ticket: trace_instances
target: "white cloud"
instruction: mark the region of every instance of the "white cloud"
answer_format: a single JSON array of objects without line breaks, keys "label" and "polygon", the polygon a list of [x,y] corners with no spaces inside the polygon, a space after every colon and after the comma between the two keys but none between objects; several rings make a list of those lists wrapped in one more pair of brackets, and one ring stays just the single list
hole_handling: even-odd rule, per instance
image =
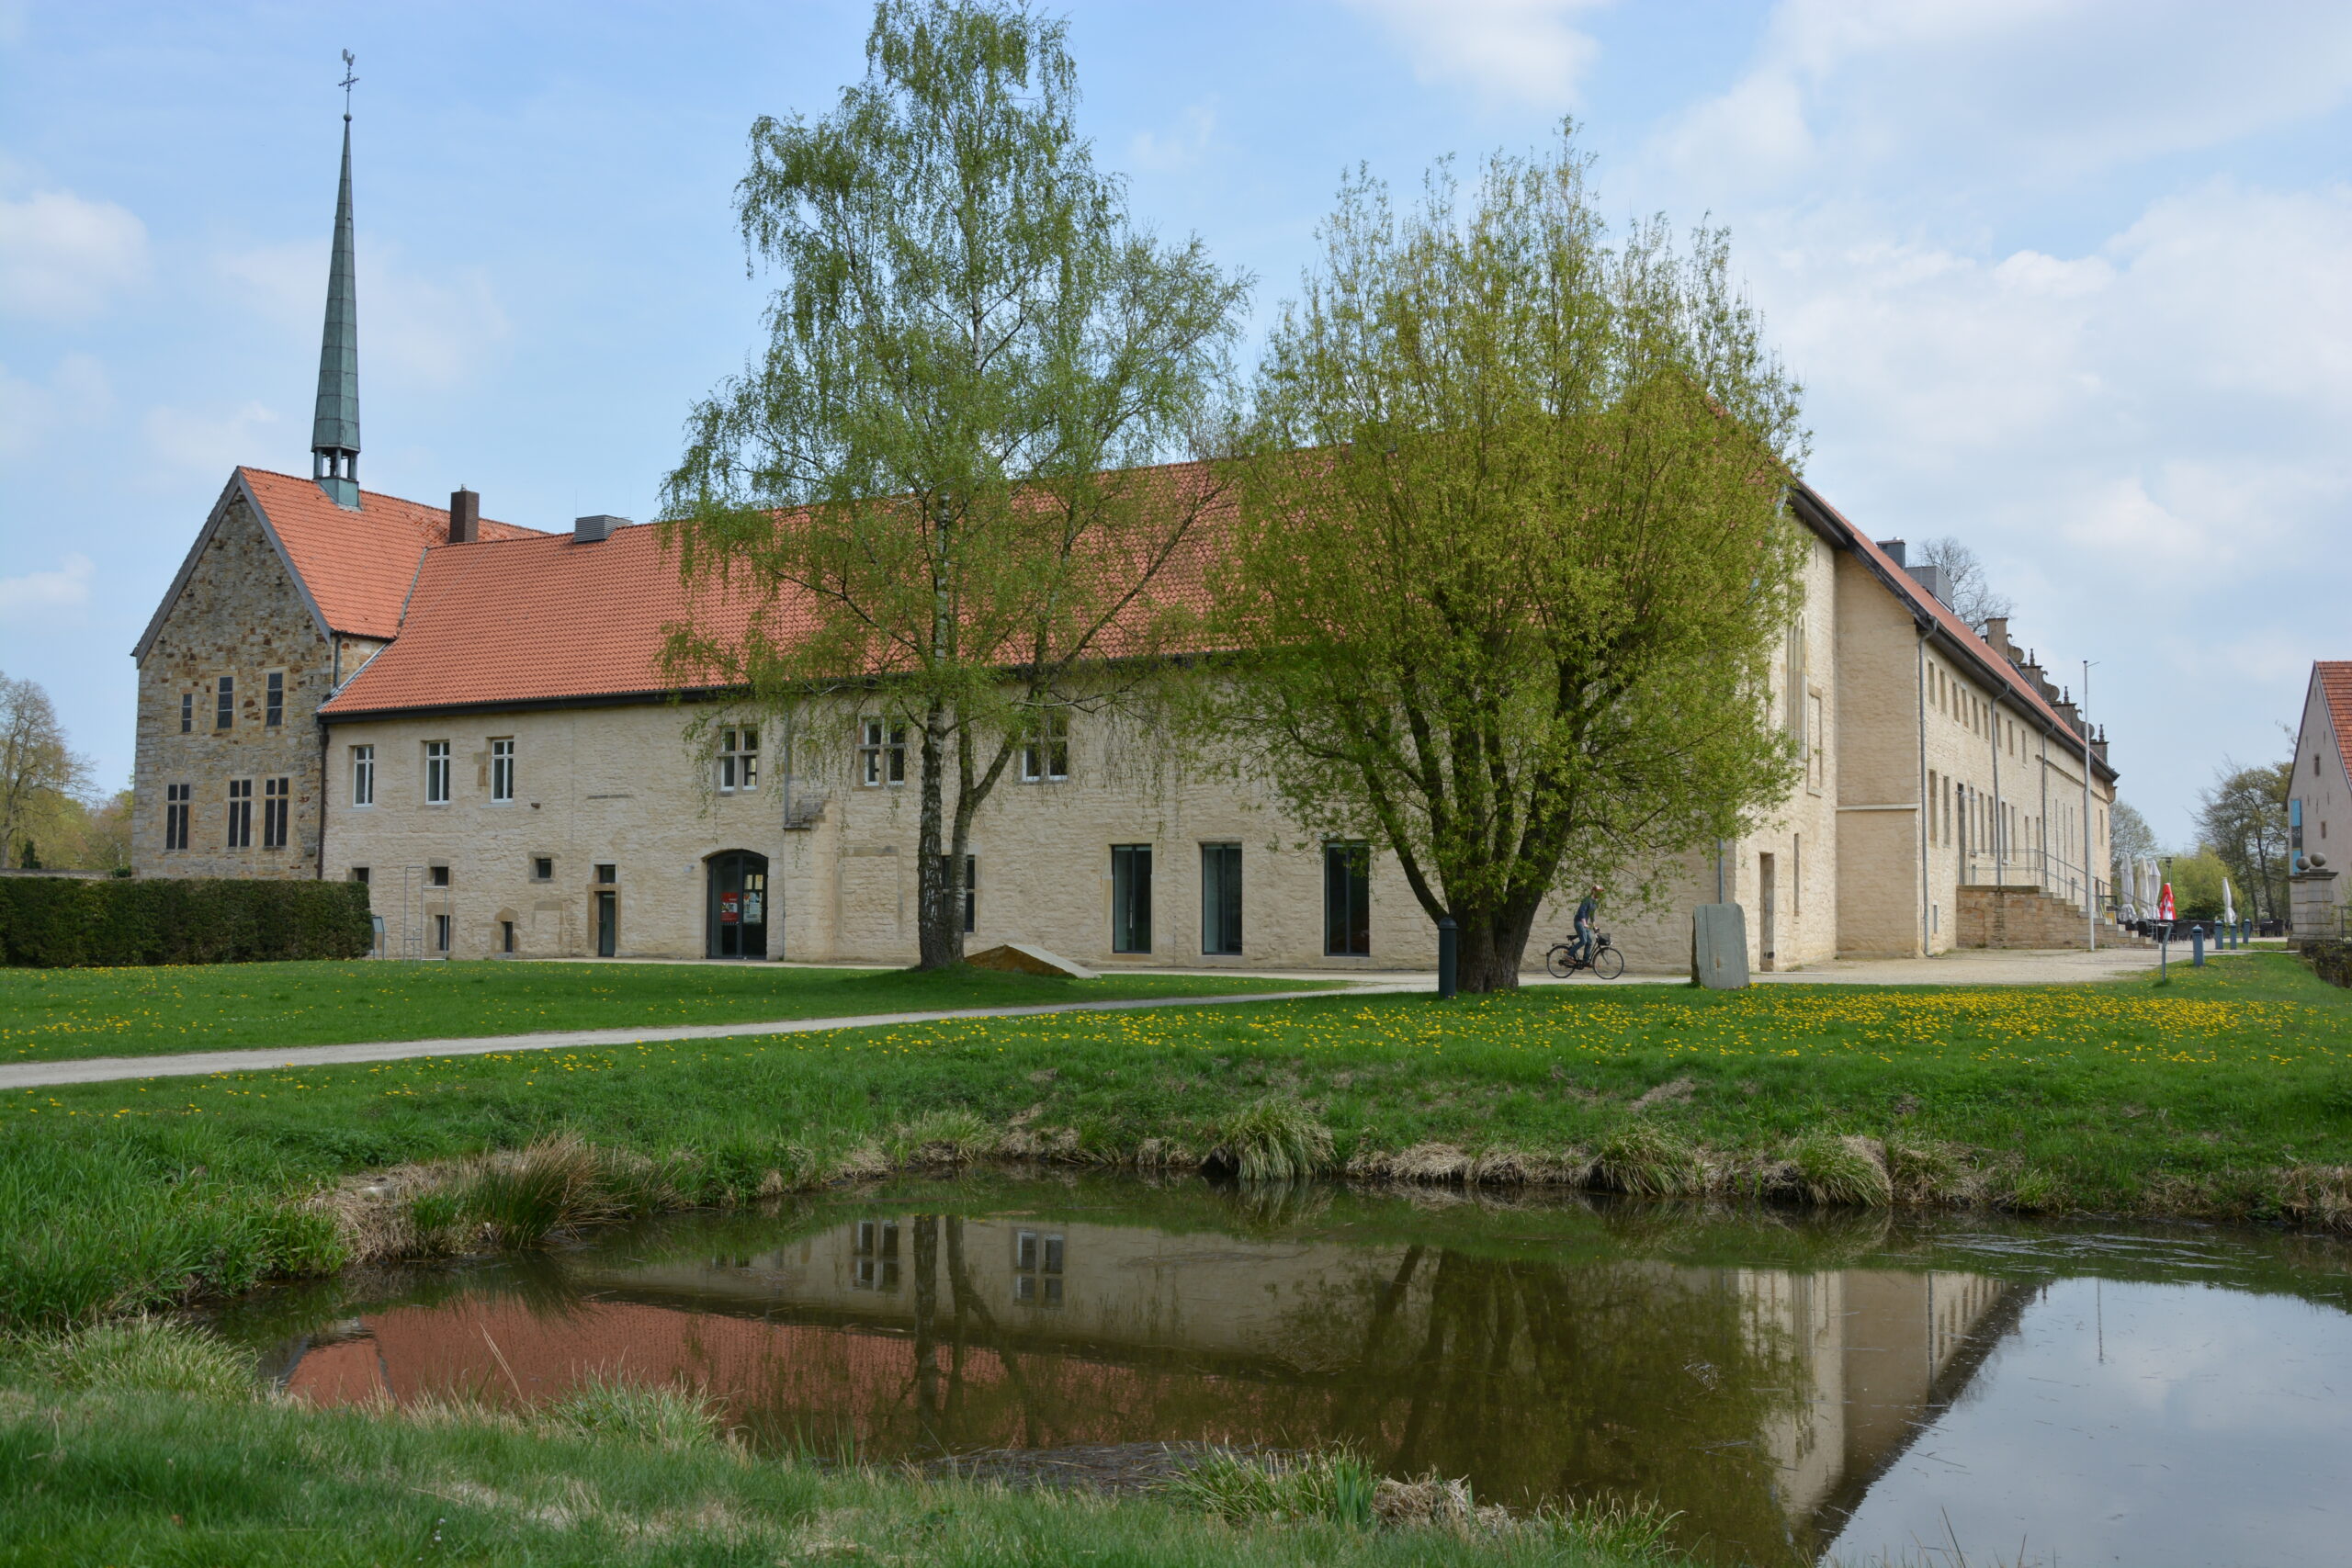
[{"label": "white cloud", "polygon": [[[357,238],[359,348],[363,392],[379,376],[393,383],[430,390],[450,389],[480,371],[483,348],[509,337],[511,327],[484,267],[462,266],[432,276],[409,269],[401,247],[364,233]],[[293,341],[316,344],[323,317],[329,247],[324,240],[308,240],[234,254],[220,258],[220,270],[253,310],[277,325]]]},{"label": "white cloud", "polygon": [[87,556],[68,552],[55,570],[35,571],[14,577],[0,577],[0,626],[17,628],[39,623],[79,618],[78,613],[88,605],[96,565]]},{"label": "white cloud", "polygon": [[236,464],[252,461],[256,451],[266,449],[261,432],[278,422],[277,412],[258,401],[249,401],[225,414],[206,414],[161,406],[150,410],[141,422],[146,450],[162,463],[204,474],[222,474]]},{"label": "white cloud", "polygon": [[112,395],[103,366],[92,355],[77,353],[64,356],[45,381],[39,382],[13,375],[5,365],[0,365],[0,468],[49,451],[62,434],[95,426],[112,408]]},{"label": "white cloud", "polygon": [[144,280],[149,264],[146,231],[141,220],[127,209],[109,202],[86,200],[65,190],[39,191],[17,200],[0,197],[0,309],[23,317],[70,320],[96,314],[112,295]]},{"label": "white cloud", "polygon": [[1570,108],[1579,101],[1581,82],[1599,56],[1599,43],[1574,25],[1575,18],[1606,0],[1346,0],[1351,8],[1379,20],[1411,58],[1419,80],[1462,82],[1482,92],[1548,107]]},{"label": "white cloud", "polygon": [[1148,129],[1137,131],[1130,141],[1127,160],[1128,165],[1158,172],[1180,172],[1197,165],[1211,150],[1219,119],[1215,97],[1183,108],[1174,128],[1164,132]]},{"label": "white cloud", "polygon": [[2041,182],[2226,142],[2324,113],[2352,98],[2352,7],[2334,6],[2239,7],[2223,22],[2204,0],[1781,0],[1748,67],[1725,92],[1690,106],[1660,132],[1654,152],[1682,177],[1724,197],[1753,183],[1890,168],[1916,160],[1939,167],[1960,166],[2000,182]]}]

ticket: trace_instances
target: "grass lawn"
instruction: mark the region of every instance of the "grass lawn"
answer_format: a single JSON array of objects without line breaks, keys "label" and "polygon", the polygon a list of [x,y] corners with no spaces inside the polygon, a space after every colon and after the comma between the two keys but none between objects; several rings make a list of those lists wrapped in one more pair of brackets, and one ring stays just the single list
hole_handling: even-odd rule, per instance
[{"label": "grass lawn", "polygon": [[[1186,1161],[1235,1134],[1241,1114],[1271,1100],[1329,1136],[1332,1160],[1365,1164],[1437,1142],[1562,1179],[1675,1191],[1803,1193],[1868,1202],[1980,1200],[2023,1211],[2112,1211],[2345,1225],[2352,1205],[2352,995],[2324,986],[2290,957],[2256,954],[2152,978],[2061,987],[1905,988],[1775,986],[1725,994],[1669,987],[1555,988],[1446,1003],[1423,996],[1346,996],[1221,1008],[933,1022],[805,1034],[459,1057],[35,1090],[0,1097],[0,1324],[60,1323],[343,1264],[362,1243],[300,1199],[353,1174],[516,1148],[560,1133],[660,1164],[624,1181],[617,1209],[730,1202],[886,1161],[995,1150],[1107,1164]],[[1854,1189],[1840,1134],[1884,1140],[1891,1172]],[[1449,1159],[1422,1146],[1408,1168],[1442,1175]]]},{"label": "grass lawn", "polygon": [[927,975],[905,971],[804,969],[758,965],[379,961],[357,963],[313,962],[106,969],[0,969],[0,1062],[504,1034],[543,1031],[758,1021],[991,1006],[1312,988],[1312,985],[1219,976],[1117,975],[1083,982],[967,970]]},{"label": "grass lawn", "polygon": [[[418,1562],[561,1565],[759,1565],[836,1562],[1181,1568],[1379,1568],[1390,1565],[1668,1567],[1684,1561],[1655,1544],[1655,1532],[1612,1521],[1532,1520],[1479,1536],[1374,1520],[1366,1487],[1337,1492],[1295,1486],[1249,1510],[1199,1496],[1116,1501],[819,1469],[752,1457],[712,1430],[707,1409],[678,1391],[591,1390],[528,1422],[462,1406],[399,1416],[386,1410],[321,1410],[258,1394],[228,1351],[188,1336],[143,1327],[23,1348],[0,1383],[0,1563],[220,1563],[322,1568]],[[1263,1517],[1269,1501],[1292,1516],[1278,1522]]]}]

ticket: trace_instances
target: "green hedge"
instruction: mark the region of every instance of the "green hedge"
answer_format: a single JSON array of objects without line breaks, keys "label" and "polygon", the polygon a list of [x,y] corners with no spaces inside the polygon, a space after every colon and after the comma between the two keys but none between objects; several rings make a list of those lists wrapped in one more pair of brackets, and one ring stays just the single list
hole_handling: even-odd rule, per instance
[{"label": "green hedge", "polygon": [[232,880],[99,880],[0,877],[0,962],[11,966],[116,966],[365,957],[373,943],[367,887],[345,882]]}]

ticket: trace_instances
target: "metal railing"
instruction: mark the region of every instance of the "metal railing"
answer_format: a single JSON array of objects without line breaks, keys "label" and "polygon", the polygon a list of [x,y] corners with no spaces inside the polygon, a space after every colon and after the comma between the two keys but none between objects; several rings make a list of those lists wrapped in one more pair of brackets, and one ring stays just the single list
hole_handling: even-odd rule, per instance
[{"label": "metal railing", "polygon": [[2060,856],[2035,847],[1999,854],[1971,854],[1962,856],[1958,878],[1962,886],[2031,887],[2086,909],[2095,908],[2110,915],[2114,900],[2110,884]]}]

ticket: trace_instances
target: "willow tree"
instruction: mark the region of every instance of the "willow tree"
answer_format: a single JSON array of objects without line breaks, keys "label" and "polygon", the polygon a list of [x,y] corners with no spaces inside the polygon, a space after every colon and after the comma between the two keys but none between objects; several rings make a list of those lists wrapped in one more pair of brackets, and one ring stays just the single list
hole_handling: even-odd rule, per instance
[{"label": "willow tree", "polygon": [[673,628],[669,659],[681,681],[737,685],[775,707],[855,691],[865,713],[913,730],[918,759],[921,964],[933,968],[961,961],[963,880],[970,824],[1020,747],[1060,731],[1072,708],[1114,705],[1161,637],[1156,580],[1188,550],[1215,488],[1140,466],[1182,450],[1213,423],[1246,283],[1221,276],[1195,242],[1170,247],[1129,223],[1121,180],[1098,169],[1072,121],[1079,94],[1062,26],[1017,5],[882,0],[868,39],[865,75],[822,120],[761,118],[737,198],[747,252],[781,276],[766,317],[766,350],[693,412],[687,451],[664,489],[681,569],[690,585],[724,586],[700,602],[752,609],[748,626],[715,619]]},{"label": "willow tree", "polygon": [[1792,787],[1794,760],[1770,711],[1768,668],[1792,621],[1804,546],[1782,509],[1783,484],[1803,455],[1796,388],[1763,343],[1758,320],[1729,277],[1724,235],[1702,230],[1685,251],[1654,220],[1612,242],[1585,186],[1586,166],[1566,134],[1549,158],[1493,160],[1467,191],[1441,168],[1418,209],[1399,216],[1377,182],[1351,182],[1323,232],[1327,252],[1270,336],[1240,461],[1234,570],[1218,579],[1220,635],[1232,650],[1216,720],[1308,829],[1386,845],[1424,910],[1458,924],[1465,989],[1513,987],[1538,907],[1548,893],[1597,882],[1649,897],[1662,888],[1677,853],[1739,830]]}]

